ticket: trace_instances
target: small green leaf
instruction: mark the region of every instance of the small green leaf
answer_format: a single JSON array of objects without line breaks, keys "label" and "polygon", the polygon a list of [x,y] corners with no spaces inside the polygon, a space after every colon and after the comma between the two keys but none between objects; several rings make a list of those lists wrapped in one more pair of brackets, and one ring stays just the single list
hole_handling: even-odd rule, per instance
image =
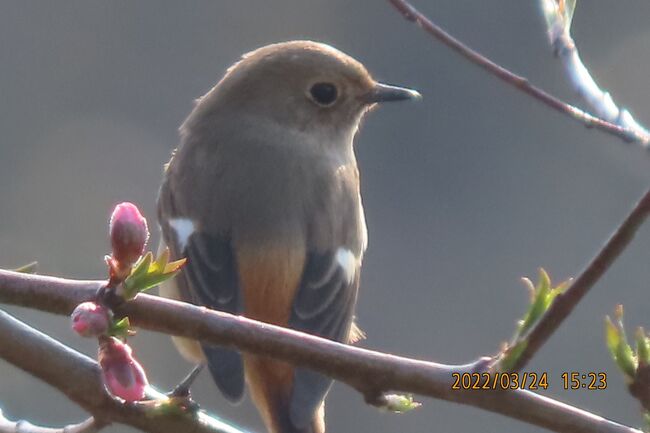
[{"label": "small green leaf", "polygon": [[163,282],[169,279],[174,277],[175,273],[169,274],[155,273],[157,274],[149,274],[139,280],[137,288],[138,292],[143,292],[157,286]]},{"label": "small green leaf", "polygon": [[650,341],[647,336],[643,328],[639,327],[637,330],[636,335],[637,360],[639,365],[646,365],[650,364]]},{"label": "small green leaf", "polygon": [[615,315],[616,321],[615,323],[607,316],[605,320],[605,326],[606,342],[611,355],[618,367],[624,374],[629,381],[633,380],[636,374],[637,366],[637,359],[631,347],[628,342],[623,323],[623,305],[618,305],[615,310]]},{"label": "small green leaf", "polygon": [[385,404],[382,408],[394,413],[405,413],[411,411],[420,407],[422,404],[414,400],[412,395],[392,394],[387,394],[383,396]]},{"label": "small green leaf", "polygon": [[617,348],[616,356],[616,360],[619,367],[629,378],[633,378],[636,374],[637,365],[635,357],[632,349],[630,345],[625,340],[621,339]]},{"label": "small green leaf", "polygon": [[153,254],[149,251],[137,262],[133,269],[129,278],[134,277],[132,278],[137,278],[147,273],[153,261]]},{"label": "small green leaf", "polygon": [[155,262],[157,266],[158,269],[165,269],[166,265],[168,264],[170,255],[170,251],[168,247],[167,246],[156,260]]},{"label": "small green leaf", "polygon": [[539,271],[539,284],[538,282],[539,289],[537,290],[542,290],[546,291],[550,290],[551,286],[551,283],[550,278],[547,272],[542,268],[540,268]]},{"label": "small green leaf", "polygon": [[542,314],[544,313],[546,305],[546,293],[538,291],[523,320],[519,331],[519,335],[525,335],[539,319]]},{"label": "small green leaf", "polygon": [[513,368],[516,363],[527,346],[528,342],[524,339],[517,342],[514,346],[510,347],[505,351],[503,356],[498,363],[497,370],[501,372],[510,372]]},{"label": "small green leaf", "polygon": [[605,333],[606,343],[611,356],[616,362],[616,354],[620,339],[620,335],[618,330],[614,324],[611,320],[609,316],[605,316]]},{"label": "small green leaf", "polygon": [[617,324],[621,336],[617,350],[617,354],[621,369],[629,375],[633,377],[636,373],[637,363],[634,353],[628,341],[623,321],[623,306],[618,304],[616,313],[617,319]]},{"label": "small green leaf", "polygon": [[567,280],[553,287],[551,279],[546,271],[540,267],[537,285],[527,278],[521,278],[528,291],[530,296],[529,306],[522,319],[517,322],[517,329],[511,343],[507,345],[502,349],[497,368],[501,371],[511,371],[513,366],[517,363],[528,343],[526,339],[528,333],[539,321],[547,312],[557,297],[565,291],[569,286],[572,280]]},{"label": "small green leaf", "polygon": [[158,258],[154,260],[151,252],[148,252],[135,266],[132,272],[124,282],[124,295],[125,299],[131,299],[139,293],[154,287],[167,280],[174,277],[185,263],[187,259],[182,259],[169,263],[169,250],[165,249]]},{"label": "small green leaf", "polygon": [[135,332],[131,330],[129,318],[125,317],[111,324],[108,334],[112,336],[120,337],[124,339]]},{"label": "small green leaf", "polygon": [[125,299],[132,299],[137,294],[141,279],[145,278],[153,262],[153,254],[150,251],[137,262],[130,274],[123,283],[125,291],[124,295]]},{"label": "small green leaf", "polygon": [[529,301],[530,303],[534,302],[534,301],[536,294],[536,289],[535,285],[530,279],[526,277],[522,277],[521,280],[524,284],[525,285],[529,295]]},{"label": "small green leaf", "polygon": [[164,269],[164,274],[176,273],[184,266],[187,260],[185,257],[181,259],[173,262],[167,263]]},{"label": "small green leaf", "polygon": [[27,264],[13,270],[16,272],[28,274],[33,274],[37,272],[38,268],[38,264],[37,260]]},{"label": "small green leaf", "polygon": [[566,291],[570,285],[572,283],[573,279],[569,279],[564,281],[557,286],[552,288],[549,293],[547,309],[548,309],[557,296],[558,296]]},{"label": "small green leaf", "polygon": [[533,327],[550,307],[552,303],[557,296],[565,291],[569,284],[570,280],[564,282],[555,287],[553,287],[548,273],[542,268],[539,269],[539,279],[537,285],[533,286],[532,282],[528,279],[522,279],[531,293],[531,303],[524,317],[519,323],[519,327],[517,337],[524,335]]},{"label": "small green leaf", "polygon": [[130,326],[130,322],[128,317],[125,317],[121,319],[114,324],[114,328],[127,328]]}]

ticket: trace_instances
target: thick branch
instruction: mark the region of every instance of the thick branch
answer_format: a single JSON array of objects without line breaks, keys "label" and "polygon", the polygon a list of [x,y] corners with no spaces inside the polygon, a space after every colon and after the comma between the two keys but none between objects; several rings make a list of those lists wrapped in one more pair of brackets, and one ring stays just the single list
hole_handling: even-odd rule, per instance
[{"label": "thick branch", "polygon": [[604,246],[565,292],[557,296],[554,302],[546,313],[524,338],[528,341],[524,350],[513,367],[513,371],[521,370],[559,327],[563,321],[567,318],[579,302],[603,275],[631,242],[639,228],[647,218],[650,211],[650,190],[648,190],[632,211],[617,229]]},{"label": "thick branch", "polygon": [[570,117],[588,127],[593,127],[607,133],[618,137],[626,141],[635,141],[647,145],[650,141],[650,136],[642,133],[635,129],[628,128],[611,123],[566,103],[532,84],[525,78],[514,73],[472,49],[445,31],[416,9],[407,0],[388,0],[407,20],[416,24],[428,33],[473,63],[510,85],[527,94],[547,106]]},{"label": "thick branch", "polygon": [[[173,433],[182,432],[205,433],[242,433],[202,414],[197,420],[188,417],[149,411],[145,414],[142,408],[131,405],[124,405],[109,397],[103,386],[98,365],[95,361],[21,322],[0,309],[0,357],[24,370],[54,387],[65,394],[69,398],[94,416],[97,428],[113,422],[123,423],[151,433]],[[18,430],[18,432],[48,432],[32,425],[30,430]],[[68,432],[60,429],[49,429],[50,432]],[[0,432],[3,424],[0,420]]]},{"label": "thick branch", "polygon": [[[136,299],[123,305],[116,313],[128,315],[135,326],[174,335],[189,337],[215,344],[237,348],[244,351],[273,357],[322,372],[359,390],[370,402],[381,392],[394,391],[414,393],[477,407],[558,432],[571,433],[605,432],[610,433],[640,433],[639,431],[603,418],[588,412],[527,391],[457,391],[451,389],[453,372],[461,372],[473,369],[475,364],[464,366],[445,365],[396,356],[345,345],[295,331],[175,301],[147,295],[139,295]],[[0,302],[61,314],[69,314],[78,303],[91,299],[103,282],[95,281],[75,281],[43,276],[29,275],[0,270]],[[96,369],[87,373],[96,386]],[[101,394],[96,389],[94,399],[102,400]],[[89,359],[82,359],[80,363],[88,368]]]}]

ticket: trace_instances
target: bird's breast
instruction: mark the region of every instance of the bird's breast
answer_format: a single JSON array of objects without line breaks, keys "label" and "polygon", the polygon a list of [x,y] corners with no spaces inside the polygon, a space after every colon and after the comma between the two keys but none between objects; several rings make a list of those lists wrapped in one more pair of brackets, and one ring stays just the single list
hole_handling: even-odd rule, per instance
[{"label": "bird's breast", "polygon": [[245,315],[251,318],[280,325],[288,323],[295,294],[300,284],[308,252],[336,251],[340,247],[351,249],[358,256],[361,249],[359,218],[360,207],[356,166],[353,160],[348,164],[321,153],[255,141],[241,143],[236,153],[232,147],[223,150],[219,160],[220,181],[213,186],[215,192],[214,215],[223,214],[235,250],[241,290],[243,294]]},{"label": "bird's breast", "polygon": [[245,315],[250,318],[279,325],[286,326],[288,322],[295,293],[300,283],[305,262],[306,250],[304,242],[296,242],[289,238],[257,244],[244,243],[236,246],[237,265],[239,272],[241,289],[243,294]]}]

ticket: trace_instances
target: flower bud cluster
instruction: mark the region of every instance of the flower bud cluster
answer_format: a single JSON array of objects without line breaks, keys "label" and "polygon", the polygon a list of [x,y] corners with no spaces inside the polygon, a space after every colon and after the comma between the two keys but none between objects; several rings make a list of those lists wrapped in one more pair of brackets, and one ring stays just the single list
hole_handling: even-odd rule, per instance
[{"label": "flower bud cluster", "polygon": [[[80,303],[71,314],[71,327],[80,336],[97,338],[99,343],[98,362],[101,369],[101,376],[106,389],[113,396],[128,402],[134,402],[144,399],[148,382],[145,370],[133,355],[131,347],[126,343],[126,335],[130,335],[126,318],[116,322],[106,294],[116,297],[115,288],[122,284],[131,273],[134,266],[142,256],[149,237],[147,222],[136,206],[131,203],[121,203],[114,208],[109,225],[109,231],[112,253],[107,258],[110,279],[107,287],[98,293],[95,300]],[[115,335],[120,335],[125,339],[116,338]]]}]

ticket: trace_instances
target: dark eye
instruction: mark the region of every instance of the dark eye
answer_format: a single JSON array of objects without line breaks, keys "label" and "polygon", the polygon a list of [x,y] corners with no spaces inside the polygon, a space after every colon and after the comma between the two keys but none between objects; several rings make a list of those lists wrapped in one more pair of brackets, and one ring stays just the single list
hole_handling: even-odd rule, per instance
[{"label": "dark eye", "polygon": [[336,101],[338,94],[336,86],[333,84],[324,82],[313,84],[310,90],[310,93],[315,102],[319,104],[319,105],[328,106],[332,104]]}]

